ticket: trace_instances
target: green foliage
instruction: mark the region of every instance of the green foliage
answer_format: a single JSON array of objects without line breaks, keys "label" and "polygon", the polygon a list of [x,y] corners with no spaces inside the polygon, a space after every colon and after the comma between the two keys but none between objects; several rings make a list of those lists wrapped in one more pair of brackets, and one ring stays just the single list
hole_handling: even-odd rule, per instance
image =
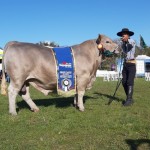
[{"label": "green foliage", "polygon": [[150,47],[149,47],[142,49],[141,48],[136,46],[136,50],[135,53],[136,51],[135,56],[140,55],[145,55],[150,56]]},{"label": "green foliage", "polygon": [[116,64],[116,56],[111,56],[113,57],[107,57],[103,58],[103,60],[101,64],[101,67],[98,69],[103,70],[111,70],[111,66],[112,64]]},{"label": "green foliage", "polygon": [[142,36],[140,34],[140,46],[143,50],[143,48],[147,48],[147,46]]},{"label": "green foliage", "polygon": [[40,45],[52,47],[60,47],[58,46],[60,45],[55,42],[43,41],[42,43],[42,41],[38,43]]},{"label": "green foliage", "polygon": [[146,47],[148,48],[144,48],[142,51],[142,54],[145,55],[150,56],[150,47]]},{"label": "green foliage", "polygon": [[0,95],[0,149],[3,150],[65,150],[127,150],[134,148],[141,149],[150,149],[148,145],[150,142],[150,107],[149,93],[150,89],[149,82],[146,82],[143,78],[135,79],[134,98],[135,102],[133,106],[125,108],[120,104],[125,98],[125,94],[121,85],[117,92],[116,97],[110,106],[106,105],[110,98],[113,94],[116,86],[116,82],[103,82],[101,78],[97,78],[97,79],[92,90],[86,92],[84,99],[85,101],[85,112],[80,112],[72,106],[73,98],[64,98],[54,95],[46,97],[32,88],[31,93],[33,99],[40,109],[39,113],[34,113],[30,111],[26,103],[19,97],[17,99],[17,103],[19,111],[16,117],[8,115],[8,98]]}]

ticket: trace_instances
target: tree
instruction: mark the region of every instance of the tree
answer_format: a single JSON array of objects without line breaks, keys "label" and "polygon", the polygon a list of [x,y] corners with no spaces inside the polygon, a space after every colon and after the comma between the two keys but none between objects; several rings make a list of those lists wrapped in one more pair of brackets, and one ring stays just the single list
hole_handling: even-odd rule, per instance
[{"label": "tree", "polygon": [[57,43],[48,41],[42,41],[44,42],[40,41],[39,43],[36,43],[43,46],[55,47],[59,47],[59,45]]},{"label": "tree", "polygon": [[140,34],[140,45],[141,49],[147,48],[147,46],[142,36]]}]

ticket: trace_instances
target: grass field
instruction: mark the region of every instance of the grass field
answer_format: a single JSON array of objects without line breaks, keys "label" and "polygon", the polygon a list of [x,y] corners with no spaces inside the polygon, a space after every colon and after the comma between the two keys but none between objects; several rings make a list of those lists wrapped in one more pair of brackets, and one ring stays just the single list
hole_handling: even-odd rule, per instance
[{"label": "grass field", "polygon": [[37,113],[31,112],[25,102],[18,96],[17,100],[18,110],[18,116],[15,117],[8,114],[8,98],[0,95],[0,150],[150,150],[150,100],[149,96],[150,92],[150,83],[141,78],[139,79],[135,79],[134,98],[135,102],[133,106],[129,107],[122,107],[121,103],[125,98],[125,94],[121,85],[116,95],[115,101],[112,102],[110,106],[106,105],[110,97],[113,95],[117,82],[103,82],[101,78],[97,78],[92,89],[86,92],[84,99],[85,101],[85,112],[80,112],[72,106],[73,98],[63,98],[55,95],[45,96],[33,89],[31,91],[32,98],[41,110]]}]

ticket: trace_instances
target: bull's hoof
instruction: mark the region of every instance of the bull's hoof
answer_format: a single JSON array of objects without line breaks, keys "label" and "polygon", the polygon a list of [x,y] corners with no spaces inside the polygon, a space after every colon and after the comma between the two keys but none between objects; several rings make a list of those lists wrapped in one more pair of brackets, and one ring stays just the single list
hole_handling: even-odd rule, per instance
[{"label": "bull's hoof", "polygon": [[48,97],[49,91],[47,92],[43,91],[43,93],[46,97],[47,95]]},{"label": "bull's hoof", "polygon": [[31,111],[35,112],[39,112],[39,108],[35,108],[37,109],[31,109]]},{"label": "bull's hoof", "polygon": [[86,90],[89,90],[93,87],[91,86],[92,87],[87,87]]},{"label": "bull's hoof", "polygon": [[8,112],[13,116],[17,116],[17,112]]},{"label": "bull's hoof", "polygon": [[79,111],[84,112],[85,109],[83,108],[79,108]]}]

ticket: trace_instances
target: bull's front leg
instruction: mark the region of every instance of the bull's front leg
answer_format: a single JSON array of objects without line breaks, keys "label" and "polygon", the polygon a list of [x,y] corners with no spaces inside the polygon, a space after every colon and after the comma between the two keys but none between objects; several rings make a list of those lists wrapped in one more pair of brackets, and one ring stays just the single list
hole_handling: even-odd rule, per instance
[{"label": "bull's front leg", "polygon": [[74,107],[77,107],[78,98],[78,94],[75,94],[74,99]]},{"label": "bull's front leg", "polygon": [[85,91],[78,91],[78,98],[77,102],[78,100],[77,105],[80,111],[84,111],[83,98],[83,97],[85,93]]}]

